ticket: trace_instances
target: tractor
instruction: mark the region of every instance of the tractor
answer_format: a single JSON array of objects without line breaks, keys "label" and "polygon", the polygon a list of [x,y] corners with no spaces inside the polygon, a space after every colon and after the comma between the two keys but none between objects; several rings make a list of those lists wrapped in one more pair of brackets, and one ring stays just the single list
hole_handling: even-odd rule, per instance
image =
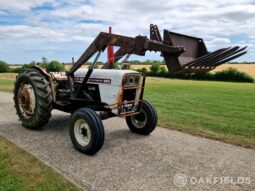
[{"label": "tractor", "polygon": [[[246,53],[246,47],[242,48],[238,46],[223,48],[212,52],[208,52],[203,39],[176,33],[164,30],[164,38],[162,39],[157,26],[152,24],[150,27],[150,39],[145,36],[128,37],[109,33],[101,32],[90,45],[78,60],[74,63],[69,71],[65,72],[48,72],[46,69],[39,66],[35,66],[22,70],[18,75],[15,83],[14,94],[15,107],[19,118],[24,127],[31,129],[40,129],[48,123],[53,109],[60,110],[71,114],[69,131],[71,140],[75,148],[79,151],[88,155],[92,155],[98,152],[104,144],[104,128],[101,121],[113,117],[120,117],[125,118],[127,125],[132,132],[143,135],[148,135],[156,128],[158,119],[155,107],[149,102],[143,99],[145,83],[145,78],[144,74],[133,70],[121,69],[113,69],[111,64],[107,63],[100,69],[94,68],[101,53],[109,46],[115,46],[120,47],[114,55],[114,62],[118,62],[122,58],[132,54],[144,56],[147,51],[159,51],[164,59],[170,73],[185,72],[206,72],[212,70],[216,67],[240,56]],[[81,68],[92,56],[96,56],[94,61],[87,70]]]}]

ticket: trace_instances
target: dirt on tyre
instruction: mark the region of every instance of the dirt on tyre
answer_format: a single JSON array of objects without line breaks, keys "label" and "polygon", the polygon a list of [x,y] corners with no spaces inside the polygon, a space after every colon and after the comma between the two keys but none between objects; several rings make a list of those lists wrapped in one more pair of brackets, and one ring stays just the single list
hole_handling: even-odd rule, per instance
[{"label": "dirt on tyre", "polygon": [[24,126],[30,129],[40,129],[47,124],[51,116],[52,106],[52,96],[50,86],[48,81],[37,69],[33,68],[28,68],[19,73],[20,74],[16,77],[16,81],[14,85],[14,99],[15,107],[18,116]]},{"label": "dirt on tyre", "polygon": [[71,118],[71,123],[69,129],[70,137],[73,144],[76,149],[81,152],[88,155],[93,155],[101,149],[103,145],[104,141],[104,128],[102,122],[100,118],[95,111],[89,108],[81,108],[74,113]]},{"label": "dirt on tyre", "polygon": [[156,110],[152,104],[145,100],[143,100],[141,107],[141,111],[139,114],[126,117],[126,121],[129,128],[132,132],[143,135],[148,135],[156,128],[158,119]]}]

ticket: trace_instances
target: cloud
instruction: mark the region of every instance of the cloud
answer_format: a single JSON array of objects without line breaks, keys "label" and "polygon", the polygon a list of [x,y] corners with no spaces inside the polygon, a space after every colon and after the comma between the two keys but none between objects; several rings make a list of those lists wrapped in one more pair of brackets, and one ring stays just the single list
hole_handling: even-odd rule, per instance
[{"label": "cloud", "polygon": [[225,45],[229,45],[231,41],[229,40],[231,39],[225,38],[215,38],[215,39],[208,41],[206,41],[206,45],[209,47],[216,47],[220,46],[224,44]]},{"label": "cloud", "polygon": [[0,7],[0,9],[8,11],[28,11],[32,8],[38,6],[39,6],[45,3],[52,3],[55,1],[53,0],[21,0],[23,1],[17,0],[0,0],[1,9]]},{"label": "cloud", "polygon": [[[0,15],[5,15],[5,21],[0,16],[0,44],[6,43],[12,46],[12,51],[20,51],[15,48],[15,42],[24,43],[27,50],[31,50],[31,55],[33,50],[38,43],[43,41],[48,42],[57,51],[66,47],[75,47],[75,52],[81,43],[84,48],[95,38],[100,31],[107,31],[109,25],[113,26],[113,32],[128,36],[145,35],[149,35],[149,24],[153,23],[158,24],[162,33],[163,28],[177,32],[200,37],[204,39],[208,47],[214,49],[228,46],[232,44],[252,44],[250,40],[255,39],[254,33],[255,25],[255,3],[249,0],[234,0],[228,1],[216,0],[212,1],[206,0],[195,1],[161,0],[156,1],[138,0],[124,0],[120,1],[112,0],[75,0],[71,1],[63,0],[23,0],[21,4],[19,0],[0,0]],[[6,15],[10,17],[6,25]],[[56,55],[60,57],[66,55]],[[1,53],[0,56],[6,56]]]},{"label": "cloud", "polygon": [[[219,0],[210,2],[204,0],[196,2],[184,1],[179,1],[175,0],[171,1],[165,0],[154,1],[140,0],[126,0],[117,2],[112,0],[107,1],[97,0],[98,1],[93,1],[89,4],[80,6],[71,6],[55,9],[57,10],[51,12],[51,16],[77,21],[81,19],[103,21],[112,24],[119,32],[140,33],[148,32],[148,25],[152,22],[168,27],[168,29],[174,29],[178,31],[190,31],[191,34],[206,35],[230,35],[244,33],[250,36],[250,32],[255,28],[254,20],[255,16],[255,5],[251,4],[246,0],[242,0],[238,1],[234,0],[230,2],[220,1]],[[243,28],[246,30],[239,30]]]},{"label": "cloud", "polygon": [[76,18],[83,19],[102,19],[104,18],[99,18],[96,13],[99,11],[94,10],[92,6],[87,5],[83,5],[85,6],[78,7],[74,9],[68,7],[66,8],[56,10],[51,14],[54,16],[66,18],[71,18],[78,19]]},{"label": "cloud", "polygon": [[0,36],[3,38],[8,39],[11,41],[24,40],[29,39],[40,38],[44,38],[45,40],[52,41],[60,41],[65,42],[72,41],[87,42],[91,42],[93,39],[89,37],[80,36],[78,35],[70,36],[66,33],[55,30],[49,28],[41,27],[32,27],[24,25],[17,25],[13,26],[0,26]]}]

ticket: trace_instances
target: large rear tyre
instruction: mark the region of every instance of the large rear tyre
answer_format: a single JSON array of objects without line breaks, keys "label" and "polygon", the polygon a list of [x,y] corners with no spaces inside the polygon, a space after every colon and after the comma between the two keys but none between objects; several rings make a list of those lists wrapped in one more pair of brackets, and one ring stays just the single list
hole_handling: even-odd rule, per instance
[{"label": "large rear tyre", "polygon": [[156,110],[152,104],[145,100],[143,100],[141,108],[141,113],[131,116],[127,116],[126,119],[127,124],[130,130],[135,133],[144,135],[148,135],[156,128],[158,119]]},{"label": "large rear tyre", "polygon": [[71,124],[69,130],[71,140],[75,148],[79,151],[85,154],[89,155],[93,155],[100,150],[103,145],[104,141],[104,128],[102,122],[100,118],[95,111],[89,108],[81,108],[72,115],[71,120]]},{"label": "large rear tyre", "polygon": [[51,91],[48,80],[37,70],[33,68],[27,68],[20,73],[17,77],[14,86],[14,101],[17,114],[23,125],[28,128],[33,129],[40,129],[47,124],[51,116],[52,106],[52,96]]}]

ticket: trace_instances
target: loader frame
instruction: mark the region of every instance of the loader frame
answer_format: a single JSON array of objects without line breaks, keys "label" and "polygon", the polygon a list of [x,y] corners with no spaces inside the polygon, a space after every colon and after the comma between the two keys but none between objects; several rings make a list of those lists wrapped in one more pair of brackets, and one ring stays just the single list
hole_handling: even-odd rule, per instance
[{"label": "loader frame", "polygon": [[[126,55],[130,55],[133,54],[143,56],[145,55],[146,51],[150,51],[161,52],[161,56],[163,56],[168,69],[170,73],[183,72],[208,72],[218,66],[247,53],[245,50],[247,47],[240,48],[239,46],[224,48],[209,53],[203,40],[204,39],[176,33],[165,30],[164,31],[163,41],[158,28],[157,25],[150,24],[150,39],[145,36],[128,37],[116,34],[101,32],[67,73],[68,80],[71,93],[71,99],[75,101],[82,100],[81,92],[85,87],[90,76],[93,71],[94,66],[102,51],[104,51],[107,46],[115,46],[120,47],[114,55],[114,62],[118,61]],[[98,53],[93,63],[89,68],[89,70],[86,75],[77,92],[74,92],[74,72],[76,71],[93,56]],[[111,69],[112,64],[108,63],[101,68],[105,69]]]}]

